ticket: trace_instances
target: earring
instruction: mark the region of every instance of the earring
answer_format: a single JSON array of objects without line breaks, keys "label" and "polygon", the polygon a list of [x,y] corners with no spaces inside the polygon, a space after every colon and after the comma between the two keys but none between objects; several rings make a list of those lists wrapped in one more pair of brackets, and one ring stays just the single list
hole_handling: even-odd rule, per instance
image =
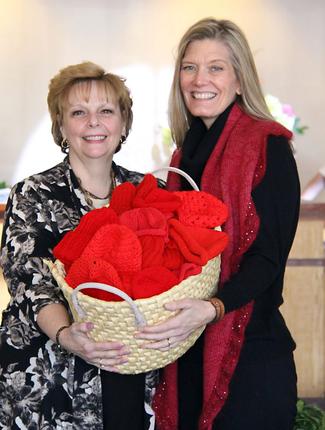
[{"label": "earring", "polygon": [[122,135],[119,142],[120,145],[124,143],[126,140],[126,136],[124,135]]},{"label": "earring", "polygon": [[63,138],[60,145],[61,147],[62,152],[66,154],[69,152],[69,141],[65,138]]}]

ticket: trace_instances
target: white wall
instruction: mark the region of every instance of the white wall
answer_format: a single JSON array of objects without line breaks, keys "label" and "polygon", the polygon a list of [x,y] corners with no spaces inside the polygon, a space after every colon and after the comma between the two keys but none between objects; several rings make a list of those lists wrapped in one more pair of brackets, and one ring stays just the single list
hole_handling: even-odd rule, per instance
[{"label": "white wall", "polygon": [[62,67],[85,60],[90,60],[126,77],[133,96],[135,118],[133,130],[117,161],[130,168],[146,171],[167,162],[161,142],[161,127],[166,125],[166,110],[173,63],[173,56],[179,39],[188,26],[198,19],[208,16],[231,19],[241,26],[248,38],[255,56],[265,92],[279,97],[281,101],[291,104],[298,115],[309,128],[305,135],[296,137],[297,161],[303,185],[325,161],[325,151],[323,127],[325,120],[323,101],[325,93],[325,1],[300,2],[291,0],[79,0],[0,0],[0,41],[1,67],[0,92],[1,96],[0,113],[1,150],[0,167],[0,179],[12,183],[27,175],[51,166],[62,158],[60,151],[51,140],[46,102],[48,80]]}]

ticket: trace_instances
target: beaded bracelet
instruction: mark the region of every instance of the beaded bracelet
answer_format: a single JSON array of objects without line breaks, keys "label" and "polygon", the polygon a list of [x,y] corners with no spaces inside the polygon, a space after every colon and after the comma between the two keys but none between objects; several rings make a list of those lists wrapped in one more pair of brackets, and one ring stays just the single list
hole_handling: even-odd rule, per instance
[{"label": "beaded bracelet", "polygon": [[208,301],[212,304],[216,311],[216,315],[215,318],[208,324],[212,324],[221,320],[224,316],[225,312],[225,308],[223,302],[219,299],[215,297],[214,297],[207,300]]},{"label": "beaded bracelet", "polygon": [[69,325],[66,325],[62,326],[57,330],[55,338],[56,339],[56,343],[59,349],[62,350],[59,340],[59,337],[60,335],[63,330],[70,327]]}]

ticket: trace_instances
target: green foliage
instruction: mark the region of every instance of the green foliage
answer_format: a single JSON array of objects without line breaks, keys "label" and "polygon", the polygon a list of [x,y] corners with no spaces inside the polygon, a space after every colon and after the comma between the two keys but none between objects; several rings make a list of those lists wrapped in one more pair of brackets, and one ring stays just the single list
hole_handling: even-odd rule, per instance
[{"label": "green foliage", "polygon": [[9,188],[9,185],[4,181],[0,181],[0,189]]},{"label": "green foliage", "polygon": [[294,430],[325,430],[325,411],[322,411],[318,406],[306,404],[303,400],[298,400],[297,405],[297,413]]},{"label": "green foliage", "polygon": [[300,122],[300,118],[296,117],[295,120],[293,128],[293,130],[295,133],[303,135],[305,132],[309,127],[305,125],[301,125]]}]

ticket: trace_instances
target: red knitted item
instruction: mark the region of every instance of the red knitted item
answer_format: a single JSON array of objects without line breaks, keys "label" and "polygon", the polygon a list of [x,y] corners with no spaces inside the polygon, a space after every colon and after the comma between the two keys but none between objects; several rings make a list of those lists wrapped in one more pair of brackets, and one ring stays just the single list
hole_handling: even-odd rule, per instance
[{"label": "red knitted item", "polygon": [[135,185],[129,182],[125,182],[116,187],[112,194],[110,202],[110,207],[119,215],[124,212],[128,210],[133,208],[133,200],[136,193],[136,189]]},{"label": "red knitted item", "polygon": [[82,254],[83,257],[94,258],[101,258],[108,262],[113,263],[117,271],[136,271],[140,270],[142,262],[142,252],[141,245],[135,233],[123,225],[111,224],[99,228],[93,237],[89,242]]},{"label": "red knitted item", "polygon": [[103,207],[103,208],[93,210],[84,215],[81,219],[79,224],[74,230],[67,232],[63,238],[53,249],[53,255],[68,267],[71,265],[73,261],[80,257],[84,249],[90,240],[94,235],[98,228],[106,224],[117,224],[119,223],[117,215],[112,208]]},{"label": "red knitted item", "polygon": [[225,248],[228,241],[228,237],[224,232],[212,230],[204,228],[191,226],[186,226],[174,218],[168,221],[169,225],[169,235],[176,243],[181,253],[187,262],[191,262],[203,266],[211,259],[220,254]]},{"label": "red knitted item", "polygon": [[174,273],[162,266],[157,266],[155,267],[149,267],[135,274],[132,281],[132,296],[134,299],[138,299],[151,297],[162,293],[170,289],[170,288],[178,283],[178,280]]},{"label": "red knitted item", "polygon": [[173,193],[180,197],[182,204],[177,210],[178,218],[181,222],[187,225],[191,225],[208,228],[214,228],[223,224],[226,220],[228,216],[228,210],[226,205],[214,196],[208,193],[201,191],[202,192],[190,191],[184,191],[180,192]]},{"label": "red knitted item", "polygon": [[166,245],[164,250],[163,257],[163,266],[171,270],[177,270],[184,262],[185,264],[185,259],[183,255],[181,253],[175,241],[176,240],[170,239]]},{"label": "red knitted item", "polygon": [[178,283],[182,282],[182,281],[190,276],[193,276],[201,273],[202,271],[202,266],[194,264],[195,263],[185,263],[181,265],[179,269],[173,271],[173,272],[178,279]]},{"label": "red knitted item", "polygon": [[[202,190],[209,192],[222,200],[230,210],[230,215],[224,226],[224,231],[229,234],[229,244],[222,255],[221,274],[221,287],[238,269],[242,257],[256,237],[259,226],[259,219],[251,197],[251,192],[263,177],[265,171],[267,139],[269,135],[282,135],[290,140],[293,134],[276,122],[256,120],[250,117],[235,105],[231,111],[224,129],[209,159],[204,171],[201,182]],[[205,330],[204,351],[204,370],[203,405],[198,430],[211,430],[213,422],[223,405],[227,397],[229,384],[238,361],[246,327],[250,317],[253,304],[251,303],[226,315],[218,324],[211,325]],[[164,369],[162,380],[157,389],[153,404],[156,414],[158,430],[177,430],[178,426],[177,379],[177,362]],[[170,173],[168,179],[169,190],[176,190],[180,188],[180,182],[177,175]],[[171,165],[178,168],[181,158],[181,150],[176,150],[173,156]]]},{"label": "red knitted item", "polygon": [[160,236],[155,236],[147,235],[145,236],[140,236],[139,239],[142,249],[142,269],[149,267],[154,266],[163,266],[163,254],[165,246],[165,239]]},{"label": "red knitted item", "polygon": [[125,212],[120,215],[119,219],[121,224],[125,225],[132,230],[139,236],[145,235],[160,236],[164,237],[166,241],[168,235],[167,226],[167,222],[166,218],[158,209],[150,207],[144,207],[142,208],[136,208]]},{"label": "red knitted item", "polygon": [[[95,282],[102,283],[119,288],[122,288],[122,282],[115,268],[109,263],[101,259],[92,258],[92,259],[81,257],[72,263],[66,277],[66,281],[72,288],[76,288],[79,285],[86,282]],[[118,296],[101,290],[89,289],[84,289],[83,293],[101,300],[112,301],[118,301],[123,300]]]},{"label": "red knitted item", "polygon": [[168,214],[175,211],[181,204],[179,197],[174,194],[162,189],[157,187],[157,180],[152,174],[147,174],[142,181],[137,188],[136,195],[133,201],[133,207],[148,207],[155,208],[162,212]]}]

